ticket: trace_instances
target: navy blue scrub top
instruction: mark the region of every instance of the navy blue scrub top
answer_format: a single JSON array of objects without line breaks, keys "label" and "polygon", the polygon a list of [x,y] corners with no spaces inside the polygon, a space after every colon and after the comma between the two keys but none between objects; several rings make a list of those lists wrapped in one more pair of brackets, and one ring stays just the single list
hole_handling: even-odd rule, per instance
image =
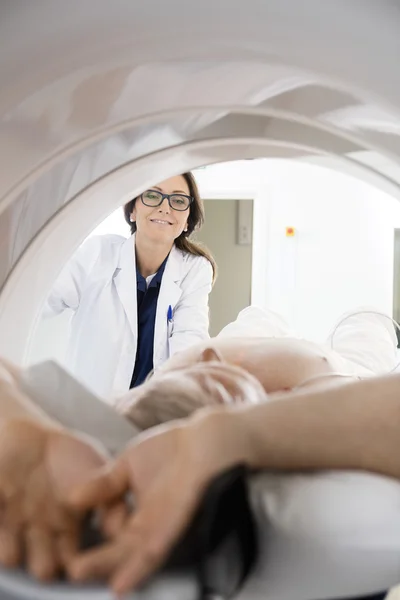
[{"label": "navy blue scrub top", "polygon": [[137,311],[138,337],[136,357],[130,388],[136,387],[145,381],[146,377],[153,369],[154,334],[155,328],[155,322],[158,298],[162,279],[168,257],[168,255],[147,287],[146,280],[136,268],[137,278]]}]

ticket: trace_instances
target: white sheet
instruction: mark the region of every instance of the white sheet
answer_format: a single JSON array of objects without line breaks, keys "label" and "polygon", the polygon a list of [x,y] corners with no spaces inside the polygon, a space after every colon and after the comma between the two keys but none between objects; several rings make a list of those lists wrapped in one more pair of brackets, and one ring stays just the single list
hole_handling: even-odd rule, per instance
[{"label": "white sheet", "polygon": [[342,315],[333,328],[327,342],[330,347],[344,358],[352,363],[370,371],[375,374],[382,374],[390,372],[398,366],[397,341],[395,327],[390,317],[379,314],[377,310],[372,307],[360,307]]},{"label": "white sheet", "polygon": [[261,553],[258,565],[237,600],[322,600],[366,596],[389,589],[400,582],[400,483],[386,478],[367,474],[338,471],[313,475],[285,475],[263,474],[251,480],[250,485],[254,509],[260,534]]}]

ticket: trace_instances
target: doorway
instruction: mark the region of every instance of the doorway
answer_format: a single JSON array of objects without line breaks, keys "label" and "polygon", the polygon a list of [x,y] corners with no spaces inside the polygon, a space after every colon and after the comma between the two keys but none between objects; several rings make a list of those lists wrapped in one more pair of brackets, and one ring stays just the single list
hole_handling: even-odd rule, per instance
[{"label": "doorway", "polygon": [[244,200],[224,199],[213,200],[208,198],[205,202],[206,221],[201,230],[196,237],[198,241],[204,243],[212,253],[218,265],[218,276],[210,297],[210,336],[216,336],[224,326],[235,320],[240,311],[251,304],[252,264],[252,246],[253,200],[249,199]]}]

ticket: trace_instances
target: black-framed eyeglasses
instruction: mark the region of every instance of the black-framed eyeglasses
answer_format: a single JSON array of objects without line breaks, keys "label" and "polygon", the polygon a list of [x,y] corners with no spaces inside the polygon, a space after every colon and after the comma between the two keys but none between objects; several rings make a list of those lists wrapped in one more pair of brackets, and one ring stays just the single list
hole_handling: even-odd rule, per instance
[{"label": "black-framed eyeglasses", "polygon": [[189,208],[191,203],[195,200],[193,197],[183,194],[165,194],[157,190],[148,190],[139,196],[143,204],[150,207],[156,207],[161,205],[166,198],[171,209],[179,211],[185,211]]}]

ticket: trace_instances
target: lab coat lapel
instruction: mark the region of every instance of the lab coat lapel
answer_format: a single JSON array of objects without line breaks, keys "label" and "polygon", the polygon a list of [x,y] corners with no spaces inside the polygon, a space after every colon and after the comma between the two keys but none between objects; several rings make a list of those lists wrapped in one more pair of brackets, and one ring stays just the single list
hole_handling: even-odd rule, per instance
[{"label": "lab coat lapel", "polygon": [[154,365],[156,366],[160,361],[165,360],[168,356],[168,324],[167,320],[169,305],[173,311],[181,296],[182,290],[179,284],[183,277],[183,262],[181,252],[174,246],[173,246],[166,264],[161,284],[157,306],[155,326],[154,351]]},{"label": "lab coat lapel", "polygon": [[131,329],[136,340],[137,338],[137,290],[136,271],[135,248],[135,235],[133,235],[125,241],[122,246],[119,258],[119,263],[114,275],[114,280],[119,298],[123,306]]}]

